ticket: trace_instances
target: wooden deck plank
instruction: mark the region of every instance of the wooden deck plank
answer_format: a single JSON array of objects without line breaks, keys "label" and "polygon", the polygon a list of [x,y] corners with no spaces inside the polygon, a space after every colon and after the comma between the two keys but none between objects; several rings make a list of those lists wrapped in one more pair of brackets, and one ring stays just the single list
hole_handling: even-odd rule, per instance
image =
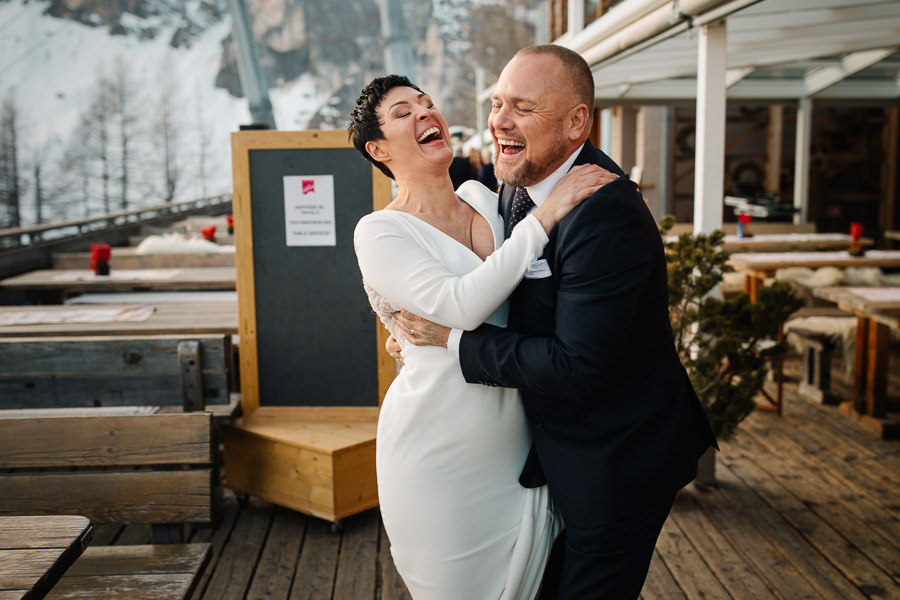
[{"label": "wooden deck plank", "polygon": [[247,600],[287,599],[294,575],[294,570],[307,525],[307,517],[295,511],[284,508],[277,508],[269,536],[266,540],[262,555],[254,573]]},{"label": "wooden deck plank", "polygon": [[217,565],[205,591],[204,598],[220,600],[243,600],[246,593],[271,522],[275,506],[252,498],[249,503],[242,508],[228,544],[218,558]]},{"label": "wooden deck plank", "polygon": [[738,551],[738,546],[725,537],[706,516],[703,509],[694,499],[690,491],[678,495],[669,518],[681,531],[684,536],[690,538],[694,546],[703,559],[711,568],[732,598],[752,600],[775,596],[762,575],[753,568]]},{"label": "wooden deck plank", "polygon": [[769,415],[759,415],[759,418],[752,418],[744,425],[743,430],[756,435],[773,437],[777,435],[784,452],[796,455],[804,464],[816,464],[842,483],[863,494],[870,501],[876,504],[894,519],[900,518],[900,508],[897,504],[897,499],[900,495],[900,477],[894,469],[880,464],[873,458],[865,456],[846,444],[839,438],[830,436],[828,432],[803,424],[793,428],[790,424],[763,418]]},{"label": "wooden deck plank", "polygon": [[897,485],[900,478],[900,461],[895,460],[900,447],[896,440],[883,440],[873,436],[869,430],[863,429],[855,421],[843,418],[843,427],[837,426],[824,410],[837,410],[833,407],[824,408],[811,405],[805,407],[796,402],[787,414],[785,423],[799,431],[820,441],[828,447],[838,456],[846,456],[853,460],[859,461],[876,481],[889,478],[891,485]]},{"label": "wooden deck plank", "polygon": [[[857,422],[837,414],[836,407],[819,405],[797,398],[789,407],[785,415],[792,422],[796,416],[806,422],[812,422],[832,432],[843,440],[845,444],[850,444],[864,454],[876,458],[879,463],[889,465],[896,469],[900,469],[900,444],[895,440],[886,440],[873,436],[871,432]],[[852,381],[844,381],[838,363],[834,363],[832,369],[832,386],[843,390],[837,395],[841,398],[849,399],[854,391]],[[799,360],[787,361],[786,373],[799,375]],[[900,397],[900,389],[893,385],[888,391],[889,397],[896,398]],[[892,353],[891,364],[895,365],[900,358],[896,353]]]},{"label": "wooden deck plank", "polygon": [[663,558],[676,582],[689,598],[729,598],[728,594],[716,575],[699,554],[691,542],[672,521],[667,521],[663,527],[656,545],[656,549]]},{"label": "wooden deck plank", "polygon": [[871,562],[861,549],[851,543],[802,502],[792,495],[788,489],[758,465],[756,460],[740,449],[722,457],[728,466],[739,470],[738,475],[744,483],[752,488],[771,506],[776,510],[824,556],[860,589],[870,596],[876,598],[899,597],[900,589],[891,578]]},{"label": "wooden deck plank", "polygon": [[331,600],[332,596],[341,540],[339,534],[330,531],[330,524],[319,519],[310,519],[295,571],[295,576],[289,600]]},{"label": "wooden deck plank", "polygon": [[[802,572],[791,562],[781,557],[777,544],[755,527],[755,522],[761,515],[770,521],[776,518],[771,509],[761,503],[753,504],[756,497],[753,491],[734,478],[729,480],[727,471],[720,464],[718,477],[721,482],[717,489],[694,489],[693,498],[701,507],[705,515],[742,555],[749,566],[757,573],[762,575],[772,588],[779,590],[791,590],[790,598],[820,598],[813,585],[805,579]],[[751,510],[742,510],[739,503],[750,506]],[[807,546],[803,550],[808,553],[814,551]],[[788,526],[783,520],[778,519],[783,527]],[[727,452],[728,446],[723,444],[723,451]],[[730,493],[723,494],[723,489]],[[697,597],[689,594],[689,598]]]},{"label": "wooden deck plank", "polygon": [[645,582],[640,596],[640,600],[686,600],[687,597],[678,585],[665,562],[657,550],[654,550],[653,556]]},{"label": "wooden deck plank", "polygon": [[339,560],[335,582],[333,600],[354,600],[375,598],[377,550],[380,516],[377,509],[369,510],[344,520]]},{"label": "wooden deck plank", "polygon": [[[873,454],[870,448],[858,445],[852,440],[829,429],[818,422],[803,421],[791,424],[796,432],[790,438],[798,437],[796,433],[802,434],[808,438],[815,440],[821,446],[828,449],[829,453],[840,462],[848,463],[844,474],[859,473],[863,481],[869,482],[875,487],[887,486],[894,489],[900,488],[900,467],[894,466],[887,458],[887,453],[881,454]],[[866,434],[876,440],[876,438],[867,431]]]},{"label": "wooden deck plank", "polygon": [[759,430],[746,428],[745,432],[752,440],[769,451],[772,455],[786,457],[785,461],[772,461],[773,474],[786,482],[786,470],[797,475],[797,483],[801,483],[815,498],[816,506],[824,506],[826,512],[838,511],[842,515],[846,512],[851,528],[856,529],[857,523],[864,523],[882,537],[884,542],[892,546],[895,557],[900,551],[900,523],[896,519],[897,507],[890,507],[900,496],[900,489],[882,486],[877,489],[863,489],[846,480],[845,474],[856,470],[847,468],[839,469],[827,463],[828,452],[821,455],[773,430]]},{"label": "wooden deck plank", "polygon": [[390,542],[379,518],[379,546],[378,557],[380,582],[381,600],[411,600],[411,597],[407,589],[395,567],[390,552]]},{"label": "wooden deck plank", "polygon": [[237,520],[240,510],[240,505],[233,492],[227,490],[223,495],[221,507],[222,512],[221,517],[214,530],[210,528],[199,528],[189,541],[196,542],[210,542],[212,546],[210,563],[202,575],[192,596],[192,600],[200,600],[208,597],[204,595],[210,580],[218,564],[218,560],[221,555],[230,537]]},{"label": "wooden deck plank", "polygon": [[[815,597],[839,600],[864,598],[857,588],[829,564],[808,541],[737,476],[739,469],[719,463],[717,477],[720,483],[715,490],[710,490],[710,499],[702,503],[706,512],[740,549],[746,560],[762,572],[783,597],[785,589],[793,591],[786,597],[791,597],[795,590],[813,588]],[[734,518],[735,514],[745,516],[739,522]],[[732,536],[731,531],[741,532],[739,536]],[[742,530],[756,532],[751,536]]]},{"label": "wooden deck plank", "polygon": [[867,515],[863,509],[864,498],[829,478],[826,472],[814,466],[800,464],[795,455],[779,452],[777,448],[769,449],[760,444],[759,438],[748,432],[742,439],[741,449],[748,453],[749,457],[781,484],[784,489],[807,509],[817,516],[851,544],[857,547],[868,560],[896,580],[900,574],[900,564],[897,560],[900,550],[890,542],[890,535],[898,529],[896,522],[877,508]]}]

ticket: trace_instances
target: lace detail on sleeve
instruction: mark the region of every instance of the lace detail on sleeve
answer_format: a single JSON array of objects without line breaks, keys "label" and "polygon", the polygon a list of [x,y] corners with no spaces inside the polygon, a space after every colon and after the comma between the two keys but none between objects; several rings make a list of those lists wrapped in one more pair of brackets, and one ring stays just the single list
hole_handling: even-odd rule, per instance
[{"label": "lace detail on sleeve", "polygon": [[364,281],[363,285],[370,304],[375,313],[394,338],[398,340],[403,340],[402,336],[397,335],[392,314],[400,309],[392,306],[388,300]]}]

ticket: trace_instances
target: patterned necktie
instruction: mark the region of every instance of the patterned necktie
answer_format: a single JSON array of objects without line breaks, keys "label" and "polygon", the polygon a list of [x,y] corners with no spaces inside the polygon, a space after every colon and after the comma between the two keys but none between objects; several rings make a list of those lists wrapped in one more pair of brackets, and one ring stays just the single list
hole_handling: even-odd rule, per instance
[{"label": "patterned necktie", "polygon": [[536,206],[528,194],[524,187],[516,187],[511,204],[510,212],[505,234],[506,238],[509,238],[515,225],[519,223],[524,218],[529,214],[530,210]]}]

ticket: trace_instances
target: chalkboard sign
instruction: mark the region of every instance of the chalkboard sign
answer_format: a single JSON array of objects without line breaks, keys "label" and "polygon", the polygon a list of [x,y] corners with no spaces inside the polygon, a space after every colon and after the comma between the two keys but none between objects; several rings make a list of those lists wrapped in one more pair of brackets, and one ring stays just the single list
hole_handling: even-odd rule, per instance
[{"label": "chalkboard sign", "polygon": [[353,230],[360,217],[390,202],[390,182],[349,144],[345,130],[292,132],[246,131],[232,133],[235,233],[239,319],[241,391],[245,417],[261,406],[373,406],[379,404],[395,373],[393,361],[383,349],[386,333],[372,312],[365,295],[353,248]]}]

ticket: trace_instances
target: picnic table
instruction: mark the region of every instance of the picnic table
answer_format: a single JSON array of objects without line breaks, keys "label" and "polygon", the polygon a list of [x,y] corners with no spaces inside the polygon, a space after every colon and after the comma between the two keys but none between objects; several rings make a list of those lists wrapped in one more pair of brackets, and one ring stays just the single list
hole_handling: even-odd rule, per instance
[{"label": "picnic table", "polygon": [[187,302],[179,303],[98,305],[54,306],[0,306],[0,337],[49,336],[122,336],[178,334],[236,334],[238,330],[238,312],[236,302]]},{"label": "picnic table", "polygon": [[745,292],[755,301],[758,289],[768,277],[773,276],[778,269],[793,267],[819,268],[824,267],[900,267],[900,250],[867,250],[864,256],[851,256],[847,251],[835,251],[821,252],[807,251],[771,253],[766,252],[754,253],[735,253],[730,256],[729,262],[736,270],[745,272]]},{"label": "picnic table", "polygon": [[[723,249],[730,252],[772,252],[845,250],[850,247],[852,240],[851,235],[835,233],[770,233],[768,234],[755,234],[750,237],[740,237],[734,234],[726,234],[723,240]],[[873,245],[874,241],[870,238],[861,238],[860,244],[867,247]],[[667,242],[675,241],[678,236],[670,235],[665,237]]]},{"label": "picnic table", "polygon": [[[233,267],[235,263],[234,246],[221,246],[219,252],[164,252],[138,253],[136,248],[130,247],[114,247],[111,252],[110,265],[113,273],[122,269],[161,269],[184,268],[223,267]],[[84,268],[90,265],[91,256],[89,252],[53,253],[53,269],[77,269]]]},{"label": "picnic table", "polygon": [[0,516],[0,600],[38,600],[44,598],[67,570],[84,551],[92,535],[91,521],[83,516],[44,515],[40,516]]},{"label": "picnic table", "polygon": [[854,381],[854,399],[841,405],[843,411],[857,417],[865,425],[882,437],[896,436],[900,431],[900,422],[889,420],[887,413],[887,393],[890,329],[900,329],[900,287],[830,287],[813,290],[816,296],[837,304],[839,308],[857,315]]},{"label": "picnic table", "polygon": [[109,275],[97,275],[89,270],[56,270],[50,269],[38,270],[0,281],[0,287],[35,294],[42,303],[57,304],[70,295],[89,292],[115,292],[169,290],[236,290],[236,269],[232,267],[196,267],[191,268],[141,269],[113,269]]}]

